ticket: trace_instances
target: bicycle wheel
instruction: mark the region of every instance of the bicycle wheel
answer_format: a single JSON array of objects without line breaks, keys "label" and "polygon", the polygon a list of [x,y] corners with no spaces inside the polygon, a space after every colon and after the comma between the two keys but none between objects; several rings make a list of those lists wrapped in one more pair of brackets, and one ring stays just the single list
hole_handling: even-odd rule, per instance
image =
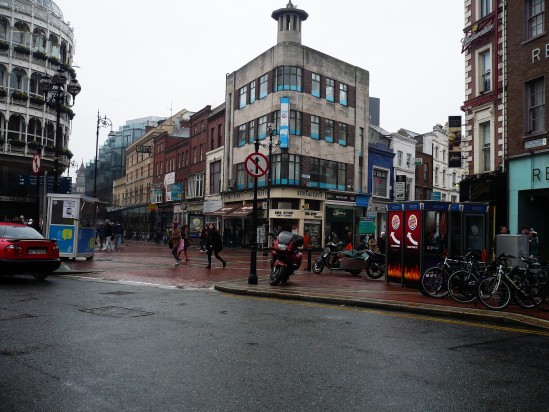
[{"label": "bicycle wheel", "polygon": [[545,311],[549,311],[549,283],[545,279],[541,279],[540,281],[538,293],[536,295],[534,299],[534,303],[540,310]]},{"label": "bicycle wheel", "polygon": [[446,296],[448,292],[447,272],[443,269],[437,266],[428,268],[424,273],[421,279],[421,284],[422,288],[426,295],[436,298],[441,298]]},{"label": "bicycle wheel", "polygon": [[486,308],[494,310],[502,310],[508,305],[511,299],[511,291],[506,282],[499,280],[497,276],[494,276],[483,279],[479,284],[478,289],[478,297],[481,302]]},{"label": "bicycle wheel", "polygon": [[477,295],[477,288],[478,280],[475,274],[462,270],[458,270],[451,275],[448,280],[448,291],[450,296],[455,300],[462,303],[468,303],[474,301]]},{"label": "bicycle wheel", "polygon": [[540,287],[538,279],[534,276],[527,276],[520,282],[519,286],[520,286],[519,290],[514,290],[513,297],[514,302],[518,305],[524,308],[531,308],[536,307],[535,300],[540,300],[539,286]]}]

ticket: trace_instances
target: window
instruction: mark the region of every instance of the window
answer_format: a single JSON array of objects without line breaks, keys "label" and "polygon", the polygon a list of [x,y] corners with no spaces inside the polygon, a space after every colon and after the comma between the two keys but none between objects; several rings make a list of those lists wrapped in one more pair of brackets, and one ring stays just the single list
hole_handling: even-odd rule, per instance
[{"label": "window", "polygon": [[312,115],[311,118],[311,138],[314,139],[318,140],[320,135],[320,118],[317,116]]},{"label": "window", "polygon": [[217,161],[210,163],[210,184],[209,193],[211,194],[220,193],[221,185],[221,161]]},{"label": "window", "polygon": [[276,185],[299,185],[300,169],[300,159],[299,155],[289,154],[277,154],[272,156],[272,183]]},{"label": "window", "polygon": [[439,182],[438,178],[439,172],[439,167],[437,166],[435,167],[434,176],[434,185],[437,186],[438,186],[438,182]]},{"label": "window", "polygon": [[340,83],[339,98],[339,103],[345,106],[347,106],[347,98],[348,92],[347,94],[348,87],[346,84]]},{"label": "window", "polygon": [[198,161],[198,149],[199,148],[195,147],[193,149],[193,159],[192,164],[196,164]]},{"label": "window", "polygon": [[439,158],[439,149],[437,145],[435,148],[435,160],[438,160]]},{"label": "window", "polygon": [[456,188],[457,180],[457,175],[455,171],[452,174],[452,187],[455,188]]},{"label": "window", "polygon": [[261,140],[266,138],[267,134],[267,116],[263,116],[259,118],[258,138]]},{"label": "window", "polygon": [[442,161],[446,163],[447,162],[446,159],[446,149],[443,149]]},{"label": "window", "polygon": [[217,137],[218,139],[218,147],[222,146],[222,125],[218,125]]},{"label": "window", "polygon": [[256,98],[256,82],[255,80],[250,83],[250,98],[249,100],[250,104],[254,103]]},{"label": "window", "polygon": [[245,145],[246,143],[247,126],[248,125],[244,124],[238,127],[238,137],[237,146],[240,147]]},{"label": "window", "polygon": [[214,133],[215,129],[212,127],[210,131],[210,150],[213,150],[214,148],[215,142],[214,137]]},{"label": "window", "polygon": [[248,141],[249,143],[253,143],[255,140],[255,120],[253,120],[249,122],[248,127]]},{"label": "window", "polygon": [[401,151],[397,151],[397,166],[402,166],[403,156],[403,152]]},{"label": "window", "polygon": [[301,112],[293,110],[290,110],[290,121],[289,125],[290,129],[290,134],[292,135],[296,135],[300,136],[301,134]]},{"label": "window", "polygon": [[527,39],[533,38],[543,34],[544,30],[544,0],[527,0],[527,9],[526,13],[527,19]]},{"label": "window", "polygon": [[333,161],[329,161],[324,159],[311,158],[310,187],[314,187],[337,190],[345,190],[346,175],[345,168],[345,164]]},{"label": "window", "polygon": [[411,167],[411,155],[412,154],[408,153],[406,155],[406,167],[409,168]]},{"label": "window", "polygon": [[284,66],[276,69],[276,90],[279,91],[286,90],[301,91],[302,79],[302,72],[301,68],[288,66]]},{"label": "window", "polygon": [[247,102],[247,86],[245,86],[241,88],[239,92],[239,108],[241,109],[246,106]]},{"label": "window", "polygon": [[203,145],[201,144],[199,148],[199,161],[203,161],[204,159],[203,160],[204,155],[203,150]]},{"label": "window", "polygon": [[443,169],[442,174],[442,185],[445,189],[446,185],[446,169]]},{"label": "window", "polygon": [[337,133],[338,143],[341,145],[346,146],[347,144],[347,124],[338,122]]},{"label": "window", "polygon": [[490,130],[490,122],[485,122],[480,124],[479,125],[479,136],[482,153],[481,158],[480,170],[485,172],[486,171],[490,171],[491,159],[491,155],[490,151],[491,151],[490,145],[491,141]]},{"label": "window", "polygon": [[333,120],[327,119],[325,119],[325,141],[328,142],[333,143],[334,139],[333,137],[334,135],[334,124]]},{"label": "window", "polygon": [[424,163],[424,181],[427,182],[429,181],[429,165],[428,163]]},{"label": "window", "polygon": [[321,79],[319,74],[313,73],[312,74],[312,89],[311,94],[316,97],[320,97],[321,95],[320,91],[321,83]]},{"label": "window", "polygon": [[268,92],[268,74],[264,74],[266,75],[261,76],[259,82],[260,82],[259,89],[259,99],[261,99],[267,96]]},{"label": "window", "polygon": [[332,102],[334,102],[335,99],[334,94],[334,87],[335,83],[334,80],[326,78],[326,100]]},{"label": "window", "polygon": [[388,198],[388,171],[381,169],[373,168],[372,173],[372,195],[377,197],[381,197]]},{"label": "window", "polygon": [[204,196],[204,174],[193,174],[195,175],[190,175],[187,184],[187,198],[195,198]]},{"label": "window", "polygon": [[478,89],[481,94],[492,90],[491,77],[491,50],[485,50],[480,52],[478,56]]},{"label": "window", "polygon": [[528,133],[544,131],[546,126],[545,125],[546,120],[545,117],[545,93],[544,78],[542,77],[526,83],[527,103],[527,112],[526,116],[527,120],[527,131]]},{"label": "window", "polygon": [[479,0],[479,17],[482,18],[491,13],[492,9],[491,5],[492,1],[493,0]]}]

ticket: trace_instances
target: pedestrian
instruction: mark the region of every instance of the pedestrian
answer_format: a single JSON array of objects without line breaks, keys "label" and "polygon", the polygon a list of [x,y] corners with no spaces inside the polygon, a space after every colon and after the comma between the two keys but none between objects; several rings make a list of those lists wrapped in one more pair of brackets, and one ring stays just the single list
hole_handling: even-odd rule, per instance
[{"label": "pedestrian", "polygon": [[380,253],[380,249],[379,249],[377,241],[375,235],[371,235],[368,241],[368,246],[370,250],[371,250],[375,253]]},{"label": "pedestrian", "polygon": [[98,225],[97,230],[96,237],[98,237],[99,238],[100,250],[103,250],[105,243],[105,225],[106,224],[102,223]]},{"label": "pedestrian", "polygon": [[189,233],[188,225],[183,225],[181,228],[181,241],[180,241],[177,253],[177,259],[179,262],[181,252],[183,251],[185,256],[186,262],[190,262],[188,255],[188,248],[192,243]]},{"label": "pedestrian", "polygon": [[539,258],[539,245],[538,234],[533,228],[529,230],[530,237],[529,238],[529,255],[535,258]]},{"label": "pedestrian", "polygon": [[112,252],[113,250],[112,242],[115,238],[115,237],[111,223],[107,218],[104,223],[105,227],[105,241],[104,250],[108,252]]},{"label": "pedestrian", "polygon": [[210,223],[208,226],[208,233],[207,250],[208,264],[205,268],[211,268],[211,257],[213,253],[217,259],[221,261],[224,269],[228,263],[224,259],[219,256],[219,252],[222,251],[223,247],[222,240],[221,236],[219,232],[216,228],[214,224]]},{"label": "pedestrian", "polygon": [[332,232],[331,237],[331,242],[335,244],[337,244],[339,242],[339,238],[338,235],[334,232]]},{"label": "pedestrian", "polygon": [[200,252],[205,253],[207,252],[208,234],[208,225],[204,225],[201,231],[200,238],[201,239],[200,244]]},{"label": "pedestrian", "polygon": [[506,225],[501,225],[499,228],[499,233],[497,234],[509,234],[509,231]]},{"label": "pedestrian", "polygon": [[115,244],[114,249],[117,251],[120,247],[122,243],[124,229],[123,228],[123,227],[118,220],[113,227],[113,232],[115,236]]},{"label": "pedestrian", "polygon": [[523,226],[521,231],[522,232],[518,233],[524,235],[529,236],[530,230],[527,226]]},{"label": "pedestrian", "polygon": [[381,231],[380,236],[377,241],[377,245],[381,254],[385,254],[385,247],[386,241],[385,236],[385,232]]},{"label": "pedestrian", "polygon": [[173,223],[173,228],[171,233],[171,237],[172,247],[171,252],[175,259],[175,261],[174,266],[178,266],[180,262],[180,261],[178,257],[178,251],[182,235],[177,221]]}]

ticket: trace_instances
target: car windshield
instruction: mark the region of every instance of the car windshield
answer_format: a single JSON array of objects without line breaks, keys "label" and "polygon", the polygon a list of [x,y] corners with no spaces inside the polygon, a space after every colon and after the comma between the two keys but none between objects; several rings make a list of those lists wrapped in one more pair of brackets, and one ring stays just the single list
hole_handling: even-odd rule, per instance
[{"label": "car windshield", "polygon": [[28,226],[10,225],[0,226],[0,238],[13,239],[44,239],[42,235],[33,228]]}]

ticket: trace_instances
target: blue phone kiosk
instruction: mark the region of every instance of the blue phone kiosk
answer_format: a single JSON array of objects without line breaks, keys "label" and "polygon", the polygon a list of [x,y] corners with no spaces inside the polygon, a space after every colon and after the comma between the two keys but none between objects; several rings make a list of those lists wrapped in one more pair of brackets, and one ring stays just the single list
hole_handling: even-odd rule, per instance
[{"label": "blue phone kiosk", "polygon": [[95,232],[95,211],[97,199],[80,194],[48,194],[47,214],[46,225],[46,237],[57,241],[61,258],[70,258],[85,257],[89,260],[93,260],[96,233]]}]

